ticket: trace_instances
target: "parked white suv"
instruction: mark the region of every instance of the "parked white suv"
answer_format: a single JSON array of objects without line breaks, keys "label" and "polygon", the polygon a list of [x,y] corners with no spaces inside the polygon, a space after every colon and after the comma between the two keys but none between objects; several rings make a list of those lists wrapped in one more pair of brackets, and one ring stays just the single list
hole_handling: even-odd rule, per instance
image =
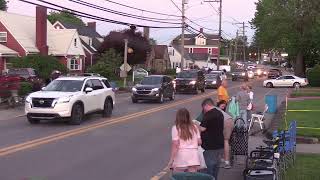
[{"label": "parked white suv", "polygon": [[62,77],[53,81],[41,91],[30,94],[26,99],[25,110],[28,120],[32,124],[38,123],[42,120],[50,120],[60,118],[70,118],[70,124],[79,125],[83,120],[85,114],[96,112],[102,112],[104,117],[110,117],[115,103],[115,94],[107,79],[102,77],[95,77]]}]

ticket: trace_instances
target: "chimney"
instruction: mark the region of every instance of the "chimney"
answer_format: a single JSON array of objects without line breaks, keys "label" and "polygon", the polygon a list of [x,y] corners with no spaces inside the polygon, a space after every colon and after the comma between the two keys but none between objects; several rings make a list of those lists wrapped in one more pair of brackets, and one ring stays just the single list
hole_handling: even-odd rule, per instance
[{"label": "chimney", "polygon": [[200,33],[203,33],[203,28],[200,28]]},{"label": "chimney", "polygon": [[150,32],[150,28],[148,27],[144,27],[143,30],[144,37],[149,40]]},{"label": "chimney", "polygon": [[36,9],[36,46],[39,50],[41,55],[48,55],[47,36],[47,10],[45,7],[41,6],[37,6]]},{"label": "chimney", "polygon": [[89,22],[88,21],[87,26],[95,31],[96,31],[96,22]]}]

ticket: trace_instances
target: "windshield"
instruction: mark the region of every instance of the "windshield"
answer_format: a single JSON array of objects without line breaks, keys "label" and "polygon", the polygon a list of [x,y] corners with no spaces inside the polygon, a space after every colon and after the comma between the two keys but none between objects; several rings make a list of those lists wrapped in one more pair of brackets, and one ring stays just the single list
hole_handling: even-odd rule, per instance
[{"label": "windshield", "polygon": [[189,72],[185,71],[187,72],[180,72],[177,76],[177,78],[197,78],[197,72]]},{"label": "windshield", "polygon": [[217,78],[217,74],[208,74],[204,77],[207,79],[216,79]]},{"label": "windshield", "polygon": [[49,85],[45,87],[44,91],[52,91],[69,92],[74,92],[81,91],[82,85],[83,85],[83,81],[77,80],[53,80]]},{"label": "windshield", "polygon": [[162,77],[145,77],[141,82],[142,85],[157,85],[162,83]]}]

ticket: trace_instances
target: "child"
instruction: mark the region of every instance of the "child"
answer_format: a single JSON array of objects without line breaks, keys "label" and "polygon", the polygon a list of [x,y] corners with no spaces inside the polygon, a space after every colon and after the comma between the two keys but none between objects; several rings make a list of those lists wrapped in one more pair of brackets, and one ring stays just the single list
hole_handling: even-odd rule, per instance
[{"label": "child", "polygon": [[197,127],[190,118],[190,114],[188,110],[184,108],[177,111],[175,124],[172,128],[172,146],[171,155],[168,166],[174,169],[174,171],[181,172],[197,172],[200,166],[200,160],[198,151],[198,147],[201,143],[200,133]]}]

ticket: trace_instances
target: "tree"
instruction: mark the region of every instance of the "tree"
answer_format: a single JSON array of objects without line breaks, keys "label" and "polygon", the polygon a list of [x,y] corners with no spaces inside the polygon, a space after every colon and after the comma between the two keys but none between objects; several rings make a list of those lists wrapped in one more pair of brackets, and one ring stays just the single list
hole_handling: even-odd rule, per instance
[{"label": "tree", "polygon": [[69,13],[69,11],[65,10],[64,10],[60,12],[53,12],[53,11],[48,15],[48,19],[52,24],[56,22],[57,21],[59,21],[72,24],[79,25],[85,25],[85,24],[82,20],[81,18]]},{"label": "tree", "polygon": [[7,10],[7,1],[5,0],[0,0],[0,10],[5,11]]},{"label": "tree", "polygon": [[310,61],[310,58],[317,56],[319,57],[320,53],[319,49],[320,45],[319,31],[320,29],[320,10],[319,12],[320,5],[317,0],[260,0],[255,4],[257,5],[256,9],[257,9],[254,19],[252,20],[252,24],[256,31],[255,34],[255,39],[262,49],[271,49],[277,51],[286,51],[289,55],[289,56],[294,58],[294,64],[295,74],[299,76],[305,76],[306,63]]},{"label": "tree", "polygon": [[97,63],[88,69],[88,72],[95,73],[97,73],[105,77],[112,79],[117,79],[118,77],[115,72],[120,66],[123,62],[123,59],[119,53],[118,53],[113,49],[109,49],[99,56],[97,60]]},{"label": "tree", "polygon": [[10,60],[12,67],[17,68],[32,68],[36,70],[39,74],[39,78],[46,79],[50,78],[51,74],[54,70],[58,70],[62,72],[62,73],[66,73],[68,70],[64,65],[60,63],[58,59],[52,56],[33,55],[29,55],[27,56],[14,58]]},{"label": "tree", "polygon": [[151,38],[149,39],[150,45],[157,45],[157,41],[155,39]]},{"label": "tree", "polygon": [[104,53],[106,51],[110,49],[114,49],[115,51],[123,56],[124,52],[124,39],[128,39],[128,47],[134,50],[130,53],[128,53],[128,63],[132,65],[136,64],[140,64],[144,63],[147,57],[148,52],[152,51],[151,50],[151,46],[149,40],[144,37],[143,37],[141,32],[137,32],[135,27],[131,25],[130,29],[126,29],[121,31],[111,31],[104,39],[104,41],[101,46],[99,50],[100,53]]}]

